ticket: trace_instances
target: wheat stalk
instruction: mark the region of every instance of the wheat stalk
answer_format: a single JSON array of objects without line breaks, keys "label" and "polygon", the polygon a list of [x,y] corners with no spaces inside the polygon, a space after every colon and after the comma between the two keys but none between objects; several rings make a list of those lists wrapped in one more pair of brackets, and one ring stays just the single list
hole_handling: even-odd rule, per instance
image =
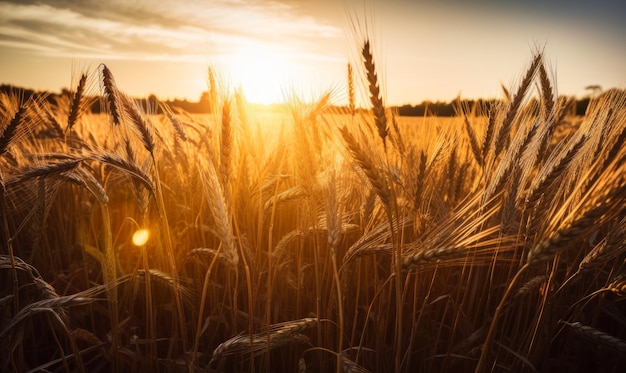
[{"label": "wheat stalk", "polygon": [[389,207],[391,202],[391,193],[386,181],[377,168],[368,153],[363,150],[354,137],[349,131],[345,125],[340,130],[342,136],[347,145],[350,152],[362,171],[364,172],[377,194],[385,206]]},{"label": "wheat stalk", "polygon": [[[420,243],[406,245],[406,250],[402,258],[402,269],[405,271],[439,263],[451,263],[455,260],[460,259],[464,259],[469,255],[471,251],[478,249],[483,250],[490,259],[494,248],[503,243],[503,239],[486,239],[500,230],[499,226],[494,227],[487,228],[473,234],[468,229],[457,229],[450,233],[450,237],[446,237],[442,244],[435,243],[429,244],[426,248],[422,248]],[[477,264],[479,259],[478,252],[474,252],[474,264]],[[448,243],[444,241],[451,241],[454,243]],[[474,224],[474,222],[468,224]]]},{"label": "wheat stalk", "polygon": [[626,295],[626,276],[617,276],[619,277],[608,285],[607,286],[607,290],[608,290],[612,292],[621,297],[625,297]]},{"label": "wheat stalk", "polygon": [[180,280],[176,281],[174,277],[164,272],[153,268],[147,270],[143,269],[138,269],[137,272],[140,278],[146,278],[149,276],[151,280],[155,280],[156,283],[161,284],[165,288],[170,289],[173,295],[180,294],[182,295],[184,300],[190,305],[194,305],[193,299],[193,295],[191,290],[180,284]]},{"label": "wheat stalk", "polygon": [[[343,299],[341,281],[340,283],[337,261],[337,252],[341,237],[341,224],[342,216],[340,203],[337,199],[338,187],[337,177],[334,171],[329,175],[328,188],[326,195],[326,221],[328,236],[328,241],[331,251],[331,259],[333,271],[333,276],[335,283],[335,287],[337,294],[337,298],[339,325],[338,350],[343,349],[344,327],[344,322]],[[343,361],[340,353],[337,358],[337,366],[336,364],[337,373],[341,372],[343,365]]]},{"label": "wheat stalk", "polygon": [[402,157],[404,157],[406,153],[406,148],[404,140],[400,128],[397,118],[396,110],[391,111],[391,120],[393,131],[390,135],[390,139],[392,143]]},{"label": "wheat stalk", "polygon": [[[528,162],[520,162],[521,164],[516,163],[520,155],[531,142],[535,134],[536,127],[533,124],[527,132],[524,126],[520,126],[514,136],[512,143],[506,150],[506,152],[497,165],[490,181],[488,181],[483,198],[483,201],[491,200],[493,196],[500,192],[504,192],[503,186],[513,180],[520,178],[520,174],[524,175],[528,173],[530,169]],[[494,145],[494,157],[500,154],[501,150]],[[517,192],[513,191],[508,193],[510,201]],[[506,138],[508,143],[509,136],[508,132]],[[520,182],[520,188],[524,184]],[[496,137],[496,142],[500,141]],[[507,131],[511,131],[510,127]]]},{"label": "wheat stalk", "polygon": [[560,321],[560,323],[566,325],[575,333],[586,338],[592,342],[609,348],[622,354],[626,354],[626,342],[607,333],[601,331],[590,326],[584,325],[579,322],[569,323],[571,322]]},{"label": "wheat stalk", "polygon": [[[207,201],[211,206],[211,213],[215,223],[218,237],[224,247],[222,251],[229,257],[230,264],[233,268],[237,268],[239,257],[238,253],[233,241],[231,219],[228,207],[228,203],[225,198],[222,186],[214,169],[211,162],[207,162],[207,166],[205,171],[200,173],[203,181],[203,187]],[[197,168],[202,169],[199,164]]]},{"label": "wheat stalk", "polygon": [[[149,206],[148,189],[142,188],[142,184],[137,180],[132,177],[130,179],[133,190],[137,204],[141,211],[144,216]],[[133,165],[138,165],[135,167],[139,168],[136,157],[135,152],[132,147],[130,138],[124,138],[124,149],[127,163]]]},{"label": "wheat stalk", "polygon": [[348,63],[347,66],[347,75],[348,89],[348,93],[349,111],[352,118],[354,118],[356,111],[355,85],[354,81],[352,64]]},{"label": "wheat stalk", "polygon": [[147,118],[143,115],[135,102],[127,96],[123,95],[121,97],[122,107],[124,112],[128,117],[133,126],[132,128],[137,132],[144,148],[154,157],[155,140],[154,139],[154,130],[153,126]]},{"label": "wheat stalk", "polygon": [[70,173],[66,173],[61,176],[65,177],[69,181],[74,183],[84,188],[90,192],[97,198],[100,203],[105,204],[109,203],[109,198],[104,188],[98,181],[93,174],[87,171],[80,167],[76,167],[74,171]]},{"label": "wheat stalk", "polygon": [[343,351],[340,355],[341,356],[343,371],[345,373],[370,373],[370,371],[363,367],[359,365],[354,361],[348,357]]},{"label": "wheat stalk", "polygon": [[88,155],[88,159],[91,159],[113,167],[123,172],[127,175],[143,185],[150,193],[154,195],[154,184],[151,177],[143,170],[134,163],[127,160],[115,153],[102,151]]},{"label": "wheat stalk", "polygon": [[241,85],[235,92],[235,101],[237,108],[237,114],[243,130],[246,140],[251,140],[250,128],[250,124],[248,120],[246,98]]},{"label": "wheat stalk", "polygon": [[[64,133],[59,121],[57,117],[50,107],[43,108],[44,114],[40,115],[46,117],[45,124],[50,128],[43,131],[44,137],[57,138],[62,138]],[[41,138],[41,135],[37,136]]]},{"label": "wheat stalk", "polygon": [[121,125],[121,111],[119,105],[119,95],[111,70],[104,64],[100,64],[100,70],[102,78],[102,84],[104,93],[104,97],[108,105],[109,112],[111,116],[114,125]]},{"label": "wheat stalk", "polygon": [[[33,266],[25,262],[24,260],[17,256],[6,255],[0,254],[0,269],[10,269],[15,271],[19,270],[25,273],[30,281],[34,284],[38,292],[37,299],[42,300],[57,299],[59,296],[53,286],[44,280],[37,269]],[[63,320],[68,320],[67,315],[63,309],[59,309],[59,314]],[[8,296],[6,302],[9,299]]]},{"label": "wheat stalk", "polygon": [[542,286],[546,282],[549,280],[549,276],[545,275],[537,275],[529,280],[521,286],[518,289],[515,294],[515,297],[523,297],[529,294]]},{"label": "wheat stalk", "polygon": [[181,121],[173,112],[171,108],[168,105],[162,104],[160,106],[165,113],[174,130],[175,135],[175,139],[185,142],[189,141],[188,140],[187,136],[183,127],[183,123]]},{"label": "wheat stalk", "polygon": [[610,148],[606,154],[606,157],[602,167],[603,169],[609,166],[611,162],[613,162],[618,155],[622,149],[623,145],[626,140],[626,125],[622,124],[617,136],[613,136],[615,137],[614,144]]},{"label": "wheat stalk", "polygon": [[222,109],[221,134],[220,141],[220,163],[219,167],[222,187],[226,194],[228,191],[228,183],[231,171],[231,162],[233,143],[231,124],[231,117],[230,100],[226,99],[223,104]]},{"label": "wheat stalk", "polygon": [[57,295],[40,300],[30,303],[24,307],[13,317],[9,323],[4,326],[0,332],[0,338],[4,337],[5,335],[19,324],[33,315],[42,312],[53,312],[57,314],[65,308],[69,307],[89,304],[99,300],[95,296],[113,287],[117,287],[121,283],[128,279],[120,279],[104,285],[96,286],[74,294],[62,296]]},{"label": "wheat stalk", "polygon": [[588,270],[602,266],[602,265],[614,260],[622,254],[626,249],[626,239],[625,230],[626,218],[622,218],[618,223],[616,227],[610,227],[612,228],[604,239],[595,245],[593,249],[586,254],[579,264],[579,271]]},{"label": "wheat stalk", "polygon": [[213,351],[210,365],[215,361],[228,356],[232,356],[243,355],[249,353],[253,356],[258,356],[279,347],[296,343],[309,343],[309,339],[301,333],[316,325],[319,319],[315,318],[304,318],[296,320],[273,324],[264,332],[248,335],[238,335],[222,343]]},{"label": "wheat stalk", "polygon": [[0,156],[6,153],[10,145],[15,139],[18,127],[23,120],[25,115],[26,107],[25,105],[21,105],[12,118],[9,123],[5,126],[0,139]]},{"label": "wheat stalk", "polygon": [[[201,259],[217,257],[219,260],[223,261],[223,264],[232,265],[232,259],[226,254],[222,251],[216,249],[206,248],[195,248],[190,250],[187,256],[188,259],[197,258],[203,258]],[[207,263],[203,260],[197,260],[201,263],[204,264]]]},{"label": "wheat stalk", "polygon": [[555,148],[555,150],[537,175],[526,193],[525,201],[529,204],[536,204],[539,198],[544,194],[548,192],[548,187],[554,183],[563,173],[578,153],[585,143],[586,137],[583,135],[572,137],[570,141],[565,141],[561,142],[567,146]]},{"label": "wheat stalk", "polygon": [[545,116],[548,117],[552,112],[554,108],[554,104],[553,89],[545,67],[545,65],[542,61],[539,66],[539,77],[541,85],[542,101],[545,112]]},{"label": "wheat stalk", "polygon": [[79,118],[82,113],[81,108],[85,91],[87,79],[87,74],[83,73],[79,81],[76,91],[72,97],[72,101],[70,105],[70,109],[68,117],[67,130],[71,130],[71,129],[77,122]]},{"label": "wheat stalk", "polygon": [[519,86],[512,100],[509,105],[501,126],[499,127],[497,135],[495,135],[495,144],[494,153],[496,156],[500,154],[509,135],[510,135],[513,123],[516,116],[528,89],[537,70],[542,60],[542,55],[540,53],[536,55]]},{"label": "wheat stalk", "polygon": [[303,188],[299,186],[295,186],[271,197],[265,203],[263,208],[265,212],[270,209],[275,205],[288,202],[300,200],[304,199],[308,196],[307,191]]},{"label": "wheat stalk", "polygon": [[593,202],[592,206],[585,211],[579,216],[561,226],[529,251],[527,257],[527,262],[531,264],[552,258],[559,251],[567,248],[574,243],[574,239],[592,231],[597,229],[598,225],[609,219],[610,217],[620,213],[624,208],[620,206],[624,187],[625,180],[618,180],[616,184],[611,186],[596,199]]},{"label": "wheat stalk", "polygon": [[378,133],[386,149],[386,138],[388,134],[388,129],[384,103],[380,94],[380,90],[378,82],[378,78],[370,46],[369,40],[366,40],[363,45],[362,52],[365,70],[367,75],[367,80],[369,84],[370,101],[371,101],[375,118],[375,123],[378,130]]},{"label": "wheat stalk", "polygon": [[71,332],[72,337],[78,341],[84,342],[91,346],[101,346],[106,342],[104,342],[94,334],[88,330],[81,328],[73,328]]},{"label": "wheat stalk", "polygon": [[208,70],[208,76],[209,96],[210,112],[215,114],[217,107],[218,93],[217,84],[213,68],[209,67]]},{"label": "wheat stalk", "polygon": [[6,186],[15,185],[31,179],[42,177],[52,177],[61,175],[74,170],[79,164],[85,160],[85,158],[79,157],[74,157],[57,162],[45,164],[38,166],[32,166],[22,171],[20,175],[14,177],[6,181]]},{"label": "wheat stalk", "polygon": [[484,162],[476,134],[472,127],[468,117],[464,114],[464,127],[467,134],[470,145],[471,150],[475,160],[480,166],[484,166]]}]

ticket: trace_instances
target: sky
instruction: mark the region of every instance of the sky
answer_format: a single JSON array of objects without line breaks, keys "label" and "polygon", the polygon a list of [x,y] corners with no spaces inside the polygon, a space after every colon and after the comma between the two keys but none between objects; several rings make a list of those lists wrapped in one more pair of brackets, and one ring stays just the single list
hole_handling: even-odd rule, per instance
[{"label": "sky", "polygon": [[459,96],[465,98],[499,97],[502,93],[501,85],[512,89],[530,63],[534,52],[542,49],[559,94],[584,96],[588,85],[599,85],[604,89],[626,87],[626,0],[567,1],[547,0],[481,0],[475,1],[453,0],[271,0],[130,0],[0,0],[0,82],[26,88],[56,92],[73,86],[82,72],[95,71],[100,63],[105,63],[113,73],[119,89],[135,97],[154,94],[163,99],[186,98],[195,102],[207,88],[208,67],[214,69],[224,93],[242,87],[249,101],[265,103],[280,100],[293,94],[313,98],[331,90],[336,104],[345,104],[347,62],[354,65],[358,83],[363,81],[360,49],[365,38],[371,39],[385,102],[390,105],[451,100]]}]

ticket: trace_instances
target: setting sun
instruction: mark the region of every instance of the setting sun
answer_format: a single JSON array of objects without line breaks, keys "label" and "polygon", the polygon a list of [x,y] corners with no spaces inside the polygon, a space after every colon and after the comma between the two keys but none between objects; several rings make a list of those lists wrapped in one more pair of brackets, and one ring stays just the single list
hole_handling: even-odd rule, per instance
[{"label": "setting sun", "polygon": [[263,104],[279,103],[285,101],[285,88],[292,84],[296,75],[296,68],[287,54],[276,49],[265,46],[253,46],[241,50],[234,54],[228,68],[232,82],[236,87],[241,86],[246,97],[249,102]]}]

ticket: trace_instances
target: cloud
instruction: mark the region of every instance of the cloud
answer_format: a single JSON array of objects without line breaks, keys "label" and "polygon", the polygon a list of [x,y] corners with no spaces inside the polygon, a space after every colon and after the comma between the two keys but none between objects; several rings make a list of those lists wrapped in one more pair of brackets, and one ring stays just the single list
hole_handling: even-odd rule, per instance
[{"label": "cloud", "polygon": [[298,51],[310,53],[320,39],[331,39],[340,35],[340,30],[333,26],[318,22],[315,18],[298,15],[290,5],[277,2],[222,0],[208,2],[199,0],[182,2],[170,0],[129,2],[117,0],[107,2],[97,1],[52,0],[42,1],[27,0],[19,1],[0,2],[0,46],[4,49],[10,48],[53,57],[106,58],[150,60],[158,59],[194,62],[206,59],[207,52],[216,55],[230,53],[255,43],[269,44],[284,51]]}]

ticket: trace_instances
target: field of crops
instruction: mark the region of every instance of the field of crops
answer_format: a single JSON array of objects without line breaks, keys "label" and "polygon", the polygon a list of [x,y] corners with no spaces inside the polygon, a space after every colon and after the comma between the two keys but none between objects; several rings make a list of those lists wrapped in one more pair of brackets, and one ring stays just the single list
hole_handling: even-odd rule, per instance
[{"label": "field of crops", "polygon": [[[76,78],[71,95],[53,102],[44,98],[0,97],[0,371],[165,372],[287,372],[606,371],[621,371],[626,363],[626,281],[624,263],[626,248],[626,147],[626,92],[611,90],[593,100],[584,118],[569,115],[570,100],[557,96],[540,54],[533,56],[521,81],[490,107],[461,107],[455,118],[408,118],[395,116],[382,99],[368,42],[362,49],[363,66],[350,67],[346,92],[352,104],[348,114],[333,112],[330,93],[309,104],[293,99],[288,113],[269,115],[251,111],[241,93],[218,89],[212,99],[217,111],[210,115],[193,115],[164,106],[165,115],[124,94],[106,65]],[[368,88],[370,108],[354,108],[354,80],[361,76]],[[85,110],[93,99],[102,100],[108,114],[94,114]]]}]

